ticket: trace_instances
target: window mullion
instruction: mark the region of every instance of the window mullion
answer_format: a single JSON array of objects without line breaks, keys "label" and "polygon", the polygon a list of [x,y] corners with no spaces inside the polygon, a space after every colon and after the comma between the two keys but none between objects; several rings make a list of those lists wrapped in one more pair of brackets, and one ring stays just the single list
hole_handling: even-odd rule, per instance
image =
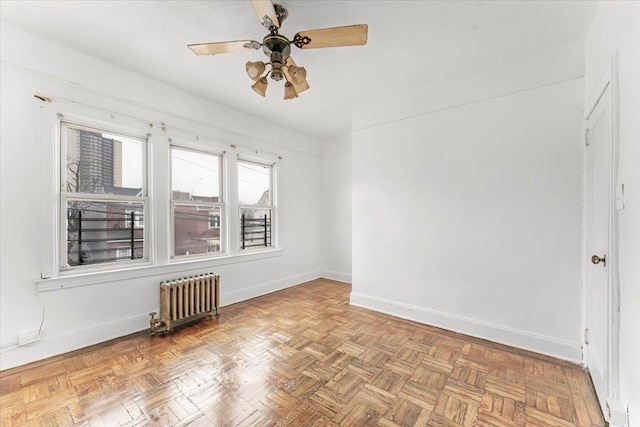
[{"label": "window mullion", "polygon": [[65,195],[68,199],[76,201],[97,202],[101,201],[124,202],[122,203],[131,202],[142,202],[146,203],[148,201],[148,197],[144,196],[131,196],[121,195],[103,194],[95,195],[97,194],[74,193],[64,192],[61,194]]},{"label": "window mullion", "polygon": [[226,186],[227,190],[227,197],[229,202],[227,206],[227,222],[228,226],[227,235],[227,245],[230,255],[237,255],[239,252],[240,230],[240,219],[238,184],[238,157],[235,155],[226,157],[227,182]]}]

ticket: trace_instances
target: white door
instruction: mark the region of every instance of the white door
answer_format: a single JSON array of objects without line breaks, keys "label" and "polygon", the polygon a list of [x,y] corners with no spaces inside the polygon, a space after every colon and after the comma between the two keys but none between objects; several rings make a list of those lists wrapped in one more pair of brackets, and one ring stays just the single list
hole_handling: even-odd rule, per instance
[{"label": "white door", "polygon": [[608,84],[590,113],[586,118],[587,133],[586,138],[587,181],[586,196],[588,265],[586,271],[587,311],[588,342],[587,347],[587,364],[602,408],[606,408],[605,403],[609,395],[609,378],[610,346],[609,342],[611,297],[609,275],[610,260],[609,255],[609,222],[611,215],[610,181],[612,120],[610,83]]}]

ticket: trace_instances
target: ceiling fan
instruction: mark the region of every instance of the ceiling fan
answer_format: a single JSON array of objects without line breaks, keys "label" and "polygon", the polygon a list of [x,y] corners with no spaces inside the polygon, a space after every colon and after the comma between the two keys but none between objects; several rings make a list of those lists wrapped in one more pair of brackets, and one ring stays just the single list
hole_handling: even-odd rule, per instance
[{"label": "ceiling fan", "polygon": [[[283,21],[289,16],[287,10],[280,4],[275,4],[270,0],[250,0],[260,22],[270,33],[263,38],[262,43],[254,40],[245,40],[196,44],[187,45],[196,55],[211,55],[243,52],[261,49],[269,58],[269,62],[246,62],[246,72],[255,83],[251,86],[255,92],[264,97],[268,86],[267,78],[269,74],[273,80],[278,81],[285,79],[284,92],[284,100],[296,98],[300,92],[309,89],[309,85],[306,79],[306,68],[298,67],[291,56],[291,44],[301,49],[365,45],[367,41],[368,28],[366,24],[302,31],[295,34],[293,41],[278,33]],[[270,66],[270,70],[265,74],[266,66]]]}]

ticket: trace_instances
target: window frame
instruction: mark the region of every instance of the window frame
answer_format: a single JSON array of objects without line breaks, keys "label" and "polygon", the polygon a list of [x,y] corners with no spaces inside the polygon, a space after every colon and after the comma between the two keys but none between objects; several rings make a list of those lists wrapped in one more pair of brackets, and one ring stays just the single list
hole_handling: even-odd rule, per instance
[{"label": "window frame", "polygon": [[[59,205],[56,237],[58,241],[57,270],[59,274],[71,273],[76,274],[84,272],[99,272],[147,264],[151,262],[151,248],[153,244],[150,238],[149,227],[149,221],[145,221],[142,231],[143,250],[141,258],[126,260],[73,266],[69,265],[67,210],[69,202],[82,202],[127,203],[132,202],[142,204],[143,218],[150,217],[149,188],[149,161],[148,150],[150,135],[137,132],[133,129],[110,125],[90,118],[84,118],[66,117],[62,114],[58,114],[56,122],[57,160],[57,180],[58,184],[57,199]],[[142,146],[141,160],[142,171],[141,196],[134,196],[76,192],[67,191],[67,133],[69,129],[100,133],[104,133],[140,141]]]},{"label": "window frame", "polygon": [[[168,143],[169,173],[168,187],[169,193],[169,237],[168,241],[169,245],[168,251],[170,263],[176,263],[193,260],[218,258],[228,256],[229,252],[227,244],[227,236],[228,222],[226,221],[228,204],[226,195],[226,181],[228,181],[226,163],[226,152],[223,150],[217,150],[215,146],[204,146],[200,144],[189,144],[169,138]],[[174,200],[173,195],[173,172],[172,151],[174,149],[193,152],[219,157],[219,201],[217,202]],[[181,255],[175,255],[175,206],[187,206],[219,208],[220,214],[220,252],[211,252],[195,254]],[[209,218],[207,218],[207,229],[211,229],[209,226]]]},{"label": "window frame", "polygon": [[[277,176],[278,162],[264,157],[260,157],[249,155],[238,154],[236,165],[236,177],[237,211],[238,224],[237,231],[237,251],[238,255],[266,252],[279,249],[278,232],[277,192]],[[240,203],[239,188],[239,167],[240,163],[245,163],[268,167],[271,169],[269,186],[269,204],[252,204]],[[249,208],[262,209],[268,209],[271,211],[270,230],[270,245],[263,248],[256,246],[249,248],[242,249],[242,227],[241,218],[243,209],[251,209]]]},{"label": "window frame", "polygon": [[[221,134],[213,128],[166,112],[142,111],[129,105],[116,103],[96,95],[79,101],[51,98],[51,102],[36,101],[38,110],[37,127],[39,176],[34,178],[39,184],[36,192],[37,206],[35,234],[44,238],[35,254],[40,274],[33,279],[36,291],[43,292],[132,280],[152,276],[189,274],[196,269],[209,269],[214,267],[249,263],[283,256],[285,251],[278,227],[279,180],[283,166],[282,157],[277,152],[263,151],[261,142],[234,134]],[[62,121],[99,130],[107,134],[116,134],[145,140],[142,166],[147,198],[144,215],[144,237],[146,254],[144,259],[124,260],[112,264],[100,263],[61,269],[60,254],[66,250],[66,208],[61,199],[61,169],[66,175],[66,155],[61,159],[61,125]],[[171,260],[169,251],[171,245],[170,216],[169,149],[170,144],[223,155],[223,196],[226,204],[220,220],[226,229],[222,236],[225,241],[226,256]],[[236,235],[239,225],[237,210],[237,156],[245,160],[274,164],[272,185],[275,220],[272,235],[272,247],[259,251],[239,251]],[[168,117],[174,120],[174,126],[164,125]]]}]

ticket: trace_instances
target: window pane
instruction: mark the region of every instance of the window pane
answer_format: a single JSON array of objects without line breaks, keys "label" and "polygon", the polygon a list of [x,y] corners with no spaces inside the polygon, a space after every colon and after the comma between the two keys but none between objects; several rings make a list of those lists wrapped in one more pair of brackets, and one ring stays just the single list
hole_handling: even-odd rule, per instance
[{"label": "window pane", "polygon": [[248,204],[271,205],[271,184],[272,166],[268,166],[249,162],[238,161],[238,178],[239,200],[239,204]]},{"label": "window pane", "polygon": [[185,200],[211,202],[216,202],[220,201],[220,180],[221,160],[220,156],[176,148],[172,146],[171,153],[172,183],[172,196],[173,200]]},{"label": "window pane", "polygon": [[188,205],[182,205],[176,204],[174,207],[174,256],[214,253],[221,253],[221,208],[219,207]]},{"label": "window pane", "polygon": [[67,262],[70,266],[87,265],[110,262],[117,262],[144,258],[144,204],[140,202],[103,202],[69,201],[67,205]]},{"label": "window pane", "polygon": [[66,163],[66,182],[65,191],[73,193],[112,194],[134,196],[143,195],[143,145],[144,141],[120,135],[106,133],[96,130],[77,129],[70,125],[64,125],[66,132],[62,133],[66,141],[67,158]]},{"label": "window pane", "polygon": [[271,209],[267,208],[240,208],[240,245],[241,249],[249,249],[253,248],[258,249],[272,246],[271,237],[272,233],[272,222],[271,224],[272,214]]}]

